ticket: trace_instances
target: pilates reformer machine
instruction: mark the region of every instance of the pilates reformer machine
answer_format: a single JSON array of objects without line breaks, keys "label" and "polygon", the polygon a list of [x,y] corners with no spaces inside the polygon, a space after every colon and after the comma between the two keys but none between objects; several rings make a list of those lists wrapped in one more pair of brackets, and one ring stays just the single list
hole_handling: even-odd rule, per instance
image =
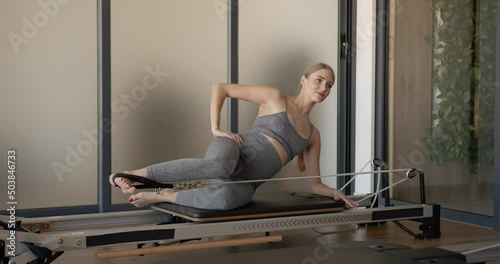
[{"label": "pilates reformer machine", "polygon": [[[364,174],[378,174],[378,182],[376,191],[359,199],[360,208],[346,210],[344,203],[331,198],[302,193],[268,193],[256,194],[252,202],[244,207],[228,211],[211,211],[164,203],[152,205],[153,210],[128,212],[92,214],[57,217],[31,218],[18,218],[14,227],[8,224],[8,217],[0,217],[0,222],[4,230],[0,230],[0,262],[14,264],[29,263],[51,263],[67,251],[108,248],[112,246],[134,245],[131,249],[97,252],[96,259],[106,259],[157,254],[189,250],[257,244],[282,241],[281,235],[271,235],[271,232],[309,228],[320,228],[338,225],[378,223],[410,219],[421,222],[419,234],[415,234],[404,226],[398,224],[402,229],[420,239],[440,237],[440,204],[425,204],[424,173],[418,169],[406,169],[388,170],[385,162],[375,159],[366,164],[370,164],[375,170],[350,173],[322,176],[309,176],[289,178],[275,178],[259,181],[275,181],[303,179],[317,177],[331,177],[354,176],[346,185],[350,183],[356,176]],[[419,176],[421,187],[421,204],[379,207],[375,206],[378,195],[394,185]],[[215,183],[198,181],[186,183],[159,183],[143,182],[135,188],[154,188],[167,187],[179,190],[197,188],[209,188],[211,184],[238,184],[238,181],[219,182]],[[262,236],[218,241],[173,244],[173,243],[208,238],[238,235],[244,234],[266,234]],[[405,177],[390,186],[380,189],[380,175],[395,172],[405,172]]]}]

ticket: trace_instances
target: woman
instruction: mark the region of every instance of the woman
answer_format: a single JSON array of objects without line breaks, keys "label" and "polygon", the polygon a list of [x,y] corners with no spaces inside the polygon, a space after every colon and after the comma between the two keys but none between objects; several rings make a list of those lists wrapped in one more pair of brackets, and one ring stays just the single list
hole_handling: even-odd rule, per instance
[{"label": "woman", "polygon": [[[306,70],[300,80],[302,90],[296,97],[288,97],[280,90],[267,86],[250,86],[234,84],[217,84],[213,86],[210,112],[212,133],[217,138],[209,147],[204,159],[180,159],[157,164],[128,173],[145,177],[160,182],[188,181],[201,179],[236,180],[270,179],[286,164],[299,154],[298,163],[300,172],[306,170],[308,175],[320,175],[319,161],[320,153],[320,133],[311,123],[308,115],[314,106],[327,98],[334,83],[334,72],[328,64],[318,63]],[[142,192],[134,194],[136,190],[129,180],[110,175],[110,183],[121,188],[123,192],[133,194],[129,200],[137,208],[160,202],[167,202],[204,209],[221,210],[228,210],[240,207],[250,202],[256,189],[261,183],[245,183],[218,185],[214,188],[189,190],[178,192],[167,189],[156,192]],[[234,133],[224,131],[219,128],[221,107],[227,97],[245,100],[259,105],[258,116],[250,132]],[[313,193],[344,201],[349,207],[357,207],[357,204],[348,198],[340,191],[327,186],[318,178],[308,179]]]}]

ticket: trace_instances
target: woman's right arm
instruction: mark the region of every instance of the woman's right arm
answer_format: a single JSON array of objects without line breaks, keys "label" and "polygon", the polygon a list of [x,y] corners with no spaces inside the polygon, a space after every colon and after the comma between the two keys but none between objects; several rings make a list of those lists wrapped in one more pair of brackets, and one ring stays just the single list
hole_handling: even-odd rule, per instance
[{"label": "woman's right arm", "polygon": [[216,84],[212,86],[212,93],[210,113],[211,127],[212,132],[215,137],[229,137],[239,144],[241,144],[241,138],[237,135],[230,132],[220,131],[220,113],[225,100],[227,97],[243,100],[257,104],[262,107],[267,108],[271,111],[275,108],[280,108],[275,105],[284,95],[281,91],[273,87],[267,86],[254,86],[235,84]]}]

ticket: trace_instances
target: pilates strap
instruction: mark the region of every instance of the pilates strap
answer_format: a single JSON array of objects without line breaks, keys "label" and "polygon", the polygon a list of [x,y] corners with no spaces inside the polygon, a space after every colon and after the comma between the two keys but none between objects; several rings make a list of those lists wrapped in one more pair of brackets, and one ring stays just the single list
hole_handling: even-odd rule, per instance
[{"label": "pilates strap", "polygon": [[[156,188],[154,189],[168,188],[178,190],[204,188],[215,185],[239,184],[244,183],[265,182],[294,180],[318,178],[339,177],[358,175],[369,174],[382,173],[401,172],[406,171],[406,177],[402,180],[410,179],[418,175],[423,175],[422,169],[408,168],[406,169],[397,169],[387,170],[369,171],[353,173],[346,173],[317,176],[302,176],[283,178],[258,179],[256,180],[247,180],[212,182],[202,182],[205,180],[182,182],[160,183],[146,178],[135,175],[123,173],[118,173],[113,176],[113,183],[116,177],[122,177],[138,184],[131,185],[136,188],[139,189]],[[115,182],[115,186],[118,187],[116,184]]]},{"label": "pilates strap", "polygon": [[112,180],[115,185],[115,187],[120,187],[116,184],[115,179],[117,177],[123,178],[133,182],[132,186],[136,188],[137,189],[145,189],[170,188],[174,188],[174,185],[171,183],[162,183],[151,180],[144,177],[139,176],[131,174],[123,173],[116,173],[112,178]]}]

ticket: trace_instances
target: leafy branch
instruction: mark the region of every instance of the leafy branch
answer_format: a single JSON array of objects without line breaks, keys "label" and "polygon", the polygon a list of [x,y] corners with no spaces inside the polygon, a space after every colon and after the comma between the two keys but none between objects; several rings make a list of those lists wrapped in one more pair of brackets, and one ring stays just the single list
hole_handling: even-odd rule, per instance
[{"label": "leafy branch", "polygon": [[496,37],[496,16],[497,8],[495,0],[435,0],[433,5],[434,15],[434,22],[433,35],[425,37],[426,43],[433,48],[433,61],[432,76],[433,102],[432,127],[429,133],[423,140],[424,145],[431,160],[439,165],[446,160],[457,160],[470,163],[472,172],[476,172],[485,165],[493,163],[494,115],[494,97]]}]

